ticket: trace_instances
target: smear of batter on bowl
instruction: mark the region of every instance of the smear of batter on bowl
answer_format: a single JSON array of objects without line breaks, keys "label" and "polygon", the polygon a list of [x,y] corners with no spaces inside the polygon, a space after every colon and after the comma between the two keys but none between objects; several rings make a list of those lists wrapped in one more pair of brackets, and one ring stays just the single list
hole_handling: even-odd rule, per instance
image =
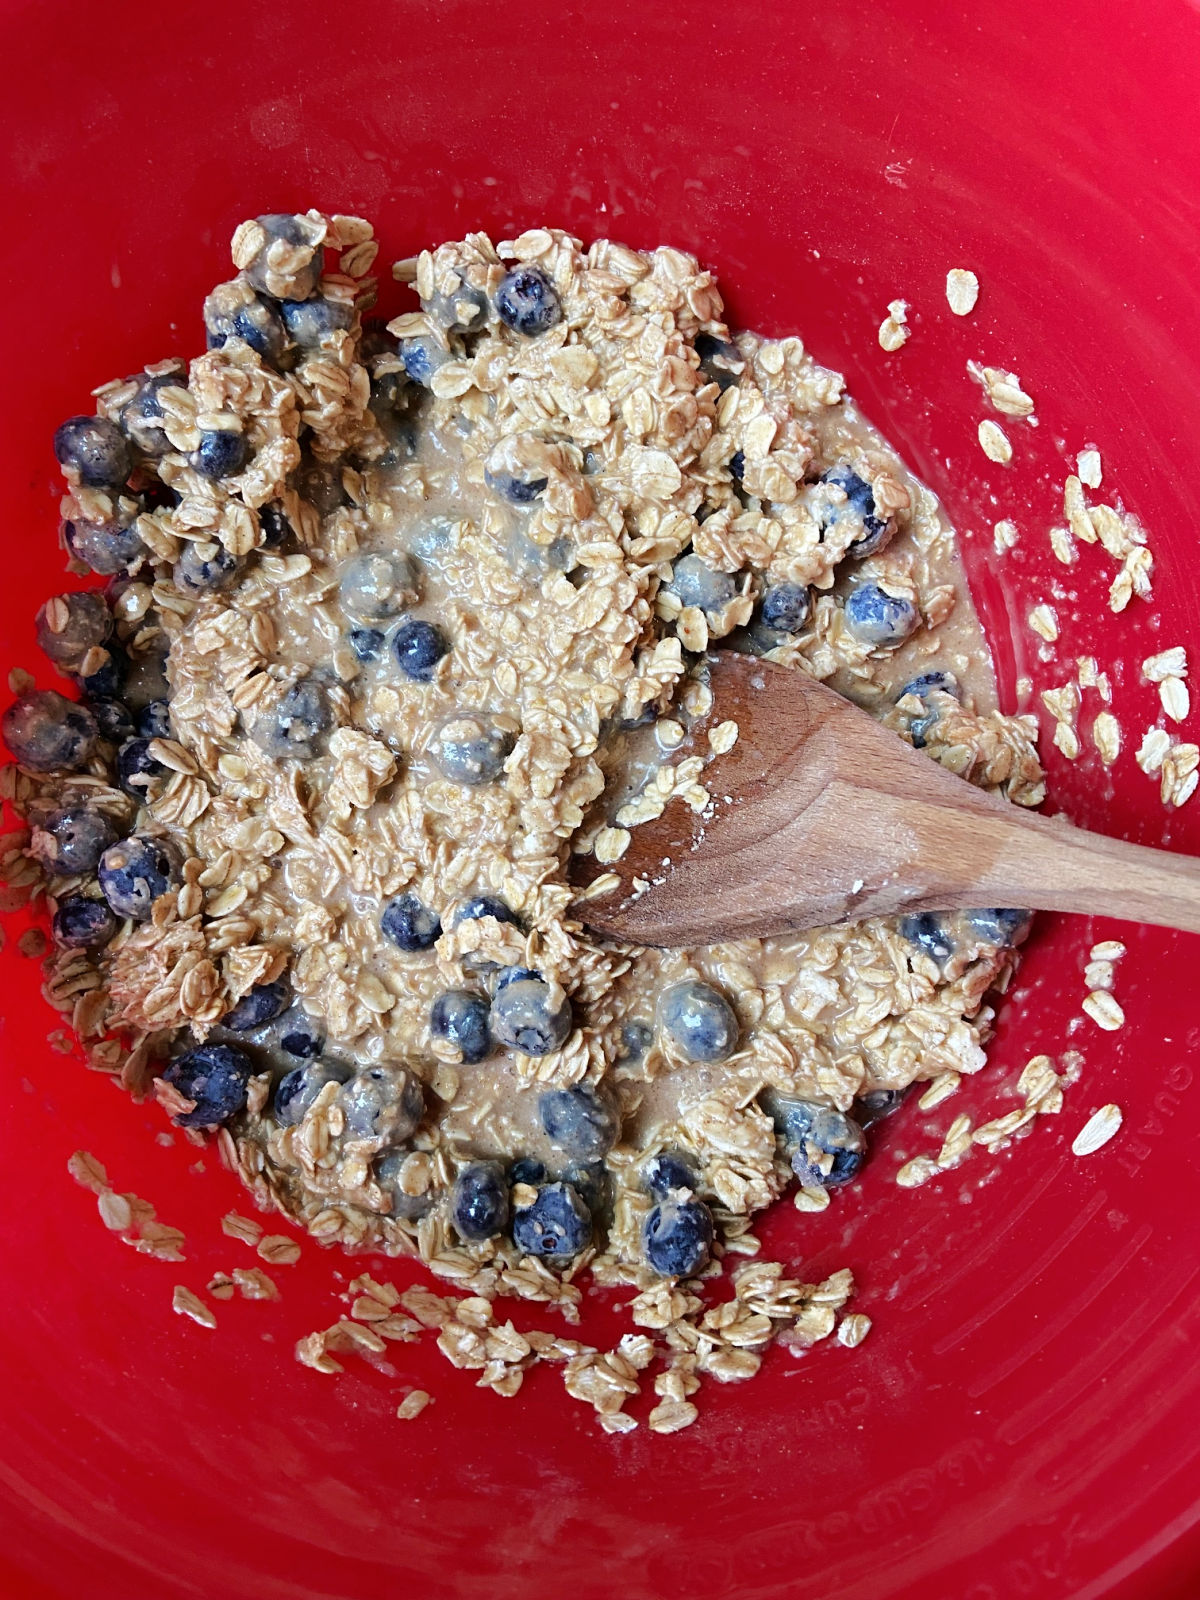
[{"label": "smear of batter on bowl", "polygon": [[672,755],[707,709],[706,651],[751,650],[824,679],[951,770],[1022,805],[1042,800],[1034,718],[1003,715],[946,516],[798,339],[730,332],[713,276],[675,248],[644,252],[537,228],[499,246],[477,233],[396,265],[421,309],[374,320],[374,234],[362,219],[312,212],[243,222],[232,241],[237,275],[205,300],[206,354],[153,365],[96,391],[96,414],[69,418],[54,439],[67,483],[62,535],[73,569],[108,581],[48,600],[37,616],[40,645],[82,698],[29,688],[5,714],[6,794],[28,824],[14,852],[54,914],[47,993],[88,1043],[91,1062],[158,1100],[194,1141],[214,1140],[263,1210],[279,1210],[325,1243],[418,1256],[472,1299],[420,1301],[448,1353],[508,1394],[531,1359],[565,1362],[568,1386],[612,1420],[655,1346],[643,1335],[607,1367],[548,1335],[475,1362],[482,1304],[506,1293],[576,1308],[579,1272],[638,1290],[634,1313],[673,1359],[658,1431],[687,1425],[697,1377],[748,1378],[780,1331],[802,1345],[829,1334],[852,1288],[849,1273],[806,1286],[772,1263],[746,1263],[724,1309],[693,1292],[730,1255],[754,1256],[753,1218],[794,1185],[809,1210],[860,1173],[876,1122],[918,1082],[943,1086],[977,1070],[1028,916],[1002,908],[879,922],[670,953],[600,943],[583,930],[565,876],[572,851],[617,860],[631,829],[669,805],[706,805],[705,760]]}]

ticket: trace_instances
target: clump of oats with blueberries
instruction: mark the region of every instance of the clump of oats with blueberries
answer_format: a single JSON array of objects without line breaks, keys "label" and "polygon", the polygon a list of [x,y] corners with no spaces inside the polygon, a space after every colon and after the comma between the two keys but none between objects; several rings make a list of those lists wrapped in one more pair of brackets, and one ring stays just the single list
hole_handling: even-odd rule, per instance
[{"label": "clump of oats with blueberries", "polygon": [[148,1095],[195,1141],[214,1141],[263,1209],[280,1211],[325,1243],[417,1256],[476,1296],[515,1294],[575,1307],[580,1270],[639,1290],[647,1325],[668,1330],[697,1370],[749,1377],[757,1350],[807,1304],[798,1291],[731,1345],[685,1284],[757,1250],[752,1219],[794,1185],[804,1209],[821,1209],[869,1160],[870,1126],[919,1082],[977,1071],[1028,917],[1005,909],[895,919],[684,952],[604,944],[584,931],[566,876],[573,852],[618,860],[635,826],[671,805],[705,806],[704,761],[678,748],[709,707],[709,652],[754,651],[827,681],[954,771],[1023,805],[1043,798],[1033,719],[999,713],[988,655],[942,509],[798,340],[730,332],[713,275],[675,248],[644,252],[537,228],[498,245],[479,232],[395,265],[420,302],[386,323],[373,316],[375,239],[362,219],[311,212],[245,221],[233,236],[234,275],[204,300],[205,354],[156,362],[95,392],[95,413],[69,417],[53,440],[65,476],[61,536],[72,574],[101,580],[48,599],[37,614],[41,649],[76,692],[26,686],[4,714],[4,793],[23,825],[5,840],[6,874],[49,908],[55,945],[45,990],[84,1041],[92,1064]]}]

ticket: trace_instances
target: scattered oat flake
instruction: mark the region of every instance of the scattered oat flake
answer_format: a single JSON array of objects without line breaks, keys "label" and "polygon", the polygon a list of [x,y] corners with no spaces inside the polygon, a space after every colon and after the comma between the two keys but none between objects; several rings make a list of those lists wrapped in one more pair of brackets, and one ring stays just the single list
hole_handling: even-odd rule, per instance
[{"label": "scattered oat flake", "polygon": [[422,1413],[432,1402],[432,1397],[422,1389],[414,1389],[398,1405],[396,1413],[397,1417],[403,1420],[412,1420]]},{"label": "scattered oat flake", "polygon": [[1091,488],[1099,488],[1102,481],[1102,465],[1100,451],[1091,446],[1079,452],[1077,459],[1077,474],[1081,483]]},{"label": "scattered oat flake", "polygon": [[246,1269],[234,1268],[231,1275],[233,1282],[244,1299],[252,1300],[274,1300],[279,1298],[279,1292],[275,1283],[261,1269],[255,1268]]},{"label": "scattered oat flake", "polygon": [[111,1190],[105,1190],[98,1195],[98,1209],[105,1227],[115,1232],[124,1232],[132,1226],[133,1216],[131,1207],[126,1197]]},{"label": "scattered oat flake", "polygon": [[1123,1113],[1118,1105],[1110,1103],[1097,1110],[1089,1119],[1073,1140],[1071,1148],[1074,1155],[1082,1156],[1094,1153],[1112,1139],[1119,1130],[1123,1121]]},{"label": "scattered oat flake", "polygon": [[939,1170],[936,1160],[922,1155],[912,1159],[899,1168],[896,1174],[896,1182],[899,1186],[907,1188],[917,1187],[925,1183],[932,1177],[938,1174]]},{"label": "scattered oat flake", "polygon": [[652,1432],[666,1434],[677,1432],[695,1422],[698,1416],[698,1409],[688,1401],[667,1398],[651,1411],[648,1420],[648,1426]]},{"label": "scattered oat flake", "polygon": [[1150,728],[1144,735],[1136,757],[1137,763],[1142,770],[1149,775],[1159,772],[1171,745],[1171,739],[1164,729]]},{"label": "scattered oat flake", "polygon": [[1033,398],[1023,390],[1019,377],[1014,373],[999,368],[984,366],[970,360],[967,364],[969,374],[982,385],[989,403],[1002,414],[1018,418],[1026,418],[1032,415],[1035,405]]},{"label": "scattered oat flake", "polygon": [[259,1240],[257,1247],[257,1254],[270,1264],[277,1265],[293,1264],[300,1258],[301,1248],[298,1242],[289,1236],[281,1235],[266,1235]]},{"label": "scattered oat flake", "polygon": [[176,1285],[173,1290],[172,1307],[176,1313],[187,1316],[203,1327],[215,1329],[217,1325],[215,1316],[193,1291],[182,1285]]},{"label": "scattered oat flake", "polygon": [[827,1209],[830,1204],[830,1194],[826,1188],[816,1185],[798,1186],[794,1195],[793,1202],[796,1209],[803,1212],[819,1212]]},{"label": "scattered oat flake", "polygon": [[878,341],[882,349],[889,353],[897,351],[906,343],[912,331],[907,327],[907,302],[898,298],[888,304],[888,316],[879,328]]},{"label": "scattered oat flake", "polygon": [[89,1152],[80,1150],[73,1153],[67,1163],[67,1169],[75,1182],[99,1194],[108,1188],[108,1179],[106,1170],[102,1163]]},{"label": "scattered oat flake", "polygon": [[47,948],[47,937],[41,928],[32,927],[25,930],[17,942],[18,951],[23,957],[36,959],[44,955]]},{"label": "scattered oat flake", "polygon": [[1078,735],[1074,728],[1065,722],[1061,721],[1055,723],[1053,742],[1067,760],[1074,760],[1078,758],[1080,751],[1080,743]]},{"label": "scattered oat flake", "polygon": [[1016,525],[1010,520],[1005,519],[995,523],[993,531],[993,540],[996,553],[1003,554],[1016,547],[1019,535]]},{"label": "scattered oat flake", "polygon": [[1058,526],[1051,528],[1049,537],[1052,553],[1062,565],[1071,565],[1077,560],[1078,556],[1074,538],[1069,528]]},{"label": "scattered oat flake", "polygon": [[603,864],[610,864],[618,860],[625,854],[631,840],[631,834],[625,827],[602,827],[594,840],[593,850],[596,859]]},{"label": "scattered oat flake", "polygon": [[1057,613],[1054,607],[1044,602],[1037,605],[1029,612],[1027,620],[1030,628],[1047,642],[1056,642],[1059,636],[1059,629]]},{"label": "scattered oat flake", "polygon": [[1169,678],[1185,678],[1188,672],[1185,646],[1174,646],[1145,659],[1142,664],[1142,674],[1147,681],[1153,683],[1161,683]]},{"label": "scattered oat flake", "polygon": [[854,1348],[860,1345],[870,1332],[872,1325],[872,1319],[864,1313],[852,1313],[842,1319],[837,1328],[837,1339],[843,1346]]},{"label": "scattered oat flake", "polygon": [[207,1291],[212,1298],[226,1302],[234,1297],[235,1287],[233,1280],[229,1275],[219,1271],[210,1280],[207,1286]]},{"label": "scattered oat flake", "polygon": [[1187,683],[1180,677],[1168,676],[1159,682],[1159,695],[1164,712],[1175,722],[1182,722],[1187,716],[1190,710],[1190,694]]},{"label": "scattered oat flake", "polygon": [[734,719],[727,719],[708,731],[708,742],[714,755],[721,755],[731,750],[736,743],[739,735],[739,725]]},{"label": "scattered oat flake", "polygon": [[223,1217],[221,1223],[222,1232],[227,1236],[253,1246],[263,1237],[263,1226],[255,1220],[241,1215],[235,1212],[230,1212]]},{"label": "scattered oat flake", "polygon": [[978,437],[980,445],[985,455],[994,462],[1007,465],[1011,462],[1013,453],[1011,442],[1000,426],[990,419],[985,419],[978,424]]},{"label": "scattered oat flake", "polygon": [[1093,741],[1104,765],[1112,765],[1120,753],[1121,741],[1120,727],[1115,716],[1111,712],[1101,711],[1094,720],[1092,730]]},{"label": "scattered oat flake", "polygon": [[940,1074],[931,1081],[917,1101],[920,1110],[932,1110],[957,1092],[961,1084],[961,1075],[950,1069]]},{"label": "scattered oat flake", "polygon": [[1084,998],[1082,1009],[1097,1025],[1106,1031],[1118,1031],[1125,1023],[1125,1016],[1122,1008],[1113,995],[1105,991],[1098,990],[1090,993]]},{"label": "scattered oat flake", "polygon": [[977,302],[979,293],[979,281],[976,274],[968,269],[954,268],[947,273],[946,282],[946,298],[953,313],[959,316],[966,316],[973,310]]},{"label": "scattered oat flake", "polygon": [[1122,958],[1126,953],[1126,947],[1124,943],[1118,940],[1107,940],[1096,943],[1090,950],[1089,957],[1092,960],[1116,961]]}]

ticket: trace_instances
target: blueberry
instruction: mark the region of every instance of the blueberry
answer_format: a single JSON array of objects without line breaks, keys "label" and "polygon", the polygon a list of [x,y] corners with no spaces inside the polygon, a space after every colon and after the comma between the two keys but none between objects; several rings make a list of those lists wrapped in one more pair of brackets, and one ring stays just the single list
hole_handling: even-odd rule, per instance
[{"label": "blueberry", "polygon": [[803,631],[811,613],[811,593],[806,586],[784,581],[766,590],[761,601],[760,617],[764,626],[774,631],[789,634],[797,634]]},{"label": "blueberry", "polygon": [[728,465],[731,478],[736,484],[741,484],[744,478],[745,462],[744,451],[739,449],[731,457]]},{"label": "blueberry", "polygon": [[52,931],[55,941],[64,948],[95,948],[108,943],[118,929],[119,921],[104,901],[77,896],[66,899],[59,905],[52,922]]},{"label": "blueberry", "polygon": [[363,554],[353,559],[343,571],[339,583],[338,600],[343,613],[354,622],[365,624],[388,620],[398,615],[418,599],[418,578],[414,561],[403,555]]},{"label": "blueberry", "polygon": [[696,607],[710,614],[719,612],[737,593],[735,578],[729,574],[716,572],[694,554],[689,554],[675,561],[668,587],[685,607]]},{"label": "blueberry", "polygon": [[151,740],[136,737],[120,746],[116,761],[116,777],[121,788],[135,797],[144,800],[153,780],[166,775],[168,769],[151,755],[149,748]]},{"label": "blueberry", "polygon": [[188,541],[183,547],[172,573],[174,583],[182,592],[196,595],[223,590],[233,582],[242,569],[242,559],[231,554],[221,543]]},{"label": "blueberry", "polygon": [[577,1192],[594,1220],[612,1207],[612,1179],[603,1161],[586,1164],[575,1163],[566,1167],[561,1174],[562,1179]]},{"label": "blueberry", "polygon": [[161,631],[142,650],[130,656],[123,699],[133,711],[138,712],[153,701],[168,699],[171,691],[166,674],[169,642]]},{"label": "blueberry", "polygon": [[1027,910],[1011,908],[971,909],[963,913],[964,921],[974,935],[1001,948],[1009,948],[1021,943],[1027,935],[1032,919],[1032,913]]},{"label": "blueberry", "polygon": [[165,432],[161,392],[167,388],[187,389],[187,376],[177,372],[152,376],[144,372],[136,376],[137,389],[121,410],[119,421],[123,431],[142,455],[151,458],[159,458],[172,448]]},{"label": "blueberry", "polygon": [[265,214],[255,219],[265,238],[261,247],[244,268],[246,278],[255,289],[279,299],[306,300],[317,288],[323,268],[323,225],[314,222],[304,215],[282,214]]},{"label": "blueberry", "polygon": [[572,1185],[564,1182],[555,1182],[539,1188],[532,1203],[514,1210],[512,1229],[514,1244],[525,1254],[550,1258],[575,1256],[591,1241],[592,1221],[584,1201]]},{"label": "blueberry", "polygon": [[404,893],[390,900],[384,907],[380,921],[381,932],[390,943],[405,953],[416,953],[430,949],[442,934],[442,925],[437,913],[426,906],[413,893]]},{"label": "blueberry", "polygon": [[479,1241],[493,1237],[503,1231],[509,1221],[509,1192],[503,1169],[496,1161],[479,1161],[466,1165],[457,1175],[450,1193],[450,1220],[460,1236],[469,1241]]},{"label": "blueberry", "polygon": [[427,388],[431,385],[434,373],[454,358],[454,353],[438,340],[428,335],[401,339],[399,346],[399,356],[407,376],[412,382]]},{"label": "blueberry", "polygon": [[276,503],[269,503],[258,508],[259,524],[262,536],[262,548],[270,552],[282,547],[291,535],[292,531],[291,525],[281,506]]},{"label": "blueberry", "polygon": [[661,1025],[686,1058],[693,1061],[714,1062],[726,1059],[737,1048],[739,1025],[735,1014],[725,997],[710,985],[699,980],[690,980],[676,984],[667,990],[661,1001]]},{"label": "blueberry", "polygon": [[561,1047],[569,1035],[573,1026],[570,1002],[558,984],[536,975],[518,978],[499,988],[492,1002],[490,1017],[492,1032],[501,1044],[533,1057],[543,1056]]},{"label": "blueberry", "polygon": [[493,997],[509,985],[524,980],[541,980],[542,974],[536,970],[517,966],[511,966],[500,970],[496,975],[493,984]]},{"label": "blueberry", "polygon": [[283,1016],[278,1029],[280,1046],[284,1052],[295,1059],[307,1061],[321,1056],[325,1045],[325,1039],[315,1024],[300,1007],[296,1005],[291,1013]]},{"label": "blueberry", "polygon": [[764,1109],[772,1116],[795,1174],[803,1185],[812,1187],[835,1186],[850,1181],[860,1170],[865,1154],[865,1141],[860,1125],[842,1112],[818,1103],[772,1093],[763,1096]]},{"label": "blueberry", "polygon": [[330,515],[346,503],[346,498],[341,466],[312,459],[303,460],[295,473],[295,485],[298,493],[313,505],[322,517]]},{"label": "blueberry", "polygon": [[138,734],[145,738],[171,738],[171,728],[169,701],[165,699],[157,699],[149,702],[137,713],[136,724]]},{"label": "blueberry", "polygon": [[488,308],[486,294],[461,279],[451,292],[437,291],[423,302],[423,307],[433,320],[448,333],[468,333],[477,331],[486,323]]},{"label": "blueberry", "polygon": [[389,366],[386,370],[375,369],[371,378],[369,394],[370,408],[381,428],[406,410],[411,396],[410,380],[401,362],[401,370],[395,370]]},{"label": "blueberry", "polygon": [[109,520],[90,521],[77,516],[63,523],[63,537],[69,553],[96,573],[105,576],[113,576],[129,570],[145,556],[147,550],[135,526],[141,508],[123,496]]},{"label": "blueberry", "polygon": [[519,920],[513,911],[502,900],[495,896],[485,894],[473,897],[462,904],[454,914],[453,925],[456,926],[462,922],[491,916],[498,922],[520,927]]},{"label": "blueberry", "polygon": [[549,480],[545,476],[524,479],[507,472],[485,469],[484,477],[487,484],[495,493],[512,504],[527,505],[535,501],[546,489]]},{"label": "blueberry", "polygon": [[57,875],[73,875],[95,871],[105,849],[117,840],[118,834],[115,823],[104,813],[84,805],[52,810],[34,830],[31,845],[34,854],[49,873]]},{"label": "blueberry", "polygon": [[88,698],[86,704],[96,721],[100,737],[113,744],[119,745],[134,736],[136,730],[129,708],[120,700],[104,697]]},{"label": "blueberry", "polygon": [[384,648],[386,641],[384,633],[375,628],[357,628],[349,630],[348,641],[351,649],[357,661],[364,664],[378,660]]},{"label": "blueberry", "polygon": [[430,751],[433,760],[444,776],[451,781],[470,786],[496,781],[503,774],[505,762],[516,741],[512,734],[489,725],[473,714],[451,718],[441,727]]},{"label": "blueberry", "polygon": [[334,334],[349,329],[353,319],[353,305],[319,296],[315,296],[306,300],[281,300],[279,309],[289,336],[301,347],[315,347]]},{"label": "blueberry", "polygon": [[650,1158],[642,1170],[642,1178],[646,1188],[656,1198],[662,1199],[672,1191],[694,1191],[697,1186],[696,1174],[690,1162],[680,1154],[664,1152]]},{"label": "blueberry", "polygon": [[510,1181],[513,1186],[520,1183],[535,1187],[543,1182],[546,1177],[546,1170],[544,1164],[534,1158],[521,1157],[512,1162],[509,1173]]},{"label": "blueberry", "polygon": [[132,469],[132,455],[127,441],[115,423],[96,416],[77,415],[64,421],[55,432],[53,444],[56,457],[62,467],[77,474],[79,482],[84,486],[98,488],[118,488],[124,485]]},{"label": "blueberry", "polygon": [[913,678],[897,691],[895,698],[897,702],[909,696],[923,699],[935,692],[945,693],[955,698],[962,698],[957,680],[952,673],[941,671],[931,671]]},{"label": "blueberry", "polygon": [[491,1054],[493,1045],[488,1026],[489,1011],[488,1000],[482,995],[469,990],[451,989],[440,994],[434,1002],[430,1014],[430,1026],[433,1037],[445,1040],[459,1049],[463,1063],[474,1064]]},{"label": "blueberry", "polygon": [[895,1090],[875,1089],[860,1095],[855,1102],[855,1121],[864,1130],[894,1113],[908,1096],[908,1089]]},{"label": "blueberry", "polygon": [[164,844],[155,838],[140,838],[135,834],[109,846],[99,860],[99,884],[106,900],[119,917],[131,917],[136,922],[145,922],[155,901],[173,886],[177,870]]},{"label": "blueberry", "polygon": [[535,266],[521,266],[507,273],[496,292],[496,308],[499,318],[506,326],[523,335],[532,337],[544,333],[561,320],[562,308],[558,292],[542,270]]},{"label": "blueberry", "polygon": [[134,835],[107,848],[101,858],[98,871],[100,887],[108,903],[119,916],[141,921],[148,918],[155,900],[172,888],[176,875],[175,865],[164,845],[159,841]]},{"label": "blueberry", "polygon": [[404,1143],[418,1129],[424,1110],[424,1094],[421,1084],[407,1069],[378,1066],[360,1070],[342,1086],[337,1099],[344,1115],[347,1134],[353,1138],[377,1140],[392,1146]]},{"label": "blueberry", "polygon": [[653,1040],[653,1029],[649,1024],[636,1020],[623,1024],[621,1032],[621,1061],[640,1061],[646,1054]]},{"label": "blueberry", "polygon": [[163,1074],[163,1078],[184,1097],[195,1102],[194,1109],[175,1116],[176,1123],[186,1127],[209,1128],[226,1123],[246,1105],[248,1082],[254,1071],[254,1064],[245,1052],[235,1047],[212,1043],[202,1045],[177,1058]]},{"label": "blueberry", "polygon": [[239,339],[268,363],[279,364],[288,350],[288,337],[281,318],[271,303],[259,296],[243,281],[234,280],[217,286],[204,301],[203,316],[209,350],[223,348],[230,339]]},{"label": "blueberry", "polygon": [[410,619],[401,624],[393,636],[392,647],[397,664],[404,676],[415,682],[431,682],[436,664],[450,650],[450,643],[437,627],[423,620]]},{"label": "blueberry", "polygon": [[847,552],[852,557],[860,559],[877,552],[889,541],[895,530],[893,519],[877,517],[874,496],[870,485],[847,465],[843,464],[828,470],[822,481],[844,491],[845,503],[828,506],[822,518],[822,529],[831,527],[848,516],[862,522],[863,532],[854,538]]},{"label": "blueberry", "polygon": [[920,614],[911,600],[887,594],[878,584],[866,583],[855,588],[846,599],[844,613],[847,625],[853,636],[864,643],[875,646],[892,646],[900,644],[914,632],[920,623]]},{"label": "blueberry", "polygon": [[709,382],[715,382],[722,392],[736,383],[744,369],[745,364],[734,345],[713,335],[701,332],[694,337],[693,345],[700,362],[701,371]]},{"label": "blueberry", "polygon": [[32,690],[23,694],[4,712],[0,727],[9,750],[19,764],[35,772],[76,771],[84,767],[94,751],[99,732],[95,718],[86,706],[70,701],[53,690]]},{"label": "blueberry", "polygon": [[605,463],[603,455],[599,449],[589,448],[584,450],[582,468],[584,475],[593,476],[603,472]]},{"label": "blueberry", "polygon": [[681,1198],[669,1194],[650,1212],[644,1224],[642,1239],[646,1259],[653,1270],[667,1277],[690,1277],[701,1271],[710,1261],[714,1234],[712,1213],[704,1202],[693,1197]]},{"label": "blueberry", "polygon": [[620,1133],[620,1117],[611,1098],[586,1084],[578,1084],[570,1088],[545,1090],[539,1097],[538,1109],[542,1127],[552,1143],[567,1159],[586,1163],[600,1160],[612,1149]]},{"label": "blueberry", "polygon": [[243,434],[225,430],[203,430],[198,447],[189,454],[188,461],[193,470],[205,478],[216,481],[227,478],[241,472],[251,453],[249,443]]},{"label": "blueberry", "polygon": [[286,692],[272,714],[260,718],[254,728],[254,739],[266,753],[278,759],[292,758],[311,761],[316,755],[319,738],[332,726],[333,716],[325,689],[313,676],[301,679]]},{"label": "blueberry", "polygon": [[287,982],[281,979],[255,986],[240,998],[221,1020],[223,1025],[232,1030],[242,1032],[260,1027],[272,1021],[286,1009],[291,998]]},{"label": "blueberry", "polygon": [[330,1083],[345,1084],[351,1075],[350,1069],[343,1064],[330,1061],[311,1061],[285,1074],[276,1087],[274,1097],[274,1113],[276,1121],[285,1127],[299,1124],[315,1102],[323,1088]]},{"label": "blueberry", "polygon": [[110,640],[102,652],[103,659],[91,672],[77,676],[77,682],[86,700],[90,702],[95,698],[110,699],[119,696],[123,688],[129,664],[128,656],[120,646]]},{"label": "blueberry", "polygon": [[35,629],[38,646],[49,659],[66,671],[77,672],[84,656],[92,649],[104,645],[112,633],[113,621],[103,595],[96,590],[86,590],[58,596],[44,603],[37,613]]},{"label": "blueberry", "polygon": [[372,1173],[377,1183],[388,1192],[391,1202],[390,1216],[416,1222],[429,1211],[434,1201],[434,1195],[428,1191],[418,1195],[408,1194],[401,1185],[405,1166],[413,1152],[405,1149],[399,1149],[380,1156],[372,1163]]},{"label": "blueberry", "polygon": [[833,484],[845,493],[845,507],[862,518],[875,513],[875,502],[870,485],[847,465],[842,464],[832,468],[824,474],[822,482]]},{"label": "blueberry", "polygon": [[928,957],[939,963],[945,960],[952,954],[953,943],[940,918],[936,914],[927,912],[905,915],[899,919],[898,930],[902,937]]}]

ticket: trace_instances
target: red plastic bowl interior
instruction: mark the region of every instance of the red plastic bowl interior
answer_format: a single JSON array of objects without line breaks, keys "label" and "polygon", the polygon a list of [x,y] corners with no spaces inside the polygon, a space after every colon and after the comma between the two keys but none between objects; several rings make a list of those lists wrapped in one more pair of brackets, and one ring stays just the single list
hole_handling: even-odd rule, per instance
[{"label": "red plastic bowl interior", "polygon": [[[1169,817],[1132,754],[1158,707],[1137,666],[1152,649],[1199,640],[1192,485],[1200,479],[1200,320],[1196,315],[1200,16],[1182,0],[943,5],[934,0],[565,5],[369,0],[355,7],[41,3],[6,7],[0,30],[9,275],[0,303],[6,481],[2,661],[34,664],[34,607],[61,583],[50,432],[98,383],[165,355],[199,349],[201,295],[228,270],[227,239],[242,215],[316,205],[370,215],[391,258],[476,227],[504,236],[534,222],[693,250],[720,272],[734,321],[774,334],[799,331],[940,494],[958,524],[1010,707],[1021,672],[1045,689],[1093,652],[1110,671],[1127,744],[1111,773],[1048,753],[1055,803],[1081,823],[1141,841],[1200,851],[1200,801]],[[353,1264],[308,1243],[277,1304],[229,1303],[214,1334],[171,1313],[171,1290],[251,1259],[217,1224],[242,1195],[212,1156],[154,1142],[165,1122],[47,1043],[56,1022],[11,931],[1,967],[5,1204],[0,1233],[0,1593],[99,1600],[386,1595],[748,1600],[794,1593],[827,1600],[1170,1600],[1200,1571],[1197,1362],[1194,940],[1164,932],[1043,919],[1005,1013],[986,1083],[927,1117],[911,1108],[882,1137],[866,1181],[817,1218],[784,1208],[763,1228],[767,1250],[813,1274],[848,1263],[875,1328],[859,1351],[825,1345],[798,1362],[777,1351],[753,1384],[704,1390],[701,1422],[678,1437],[604,1437],[550,1369],[535,1372],[515,1401],[477,1390],[430,1347],[396,1347],[393,1367],[324,1378],[291,1359],[295,1338],[336,1318]],[[1074,1047],[1085,1061],[1065,1108],[1014,1149],[907,1194],[890,1181],[899,1160],[931,1145],[956,1111],[998,1103],[1028,1056]],[[1106,485],[1145,521],[1157,558],[1155,599],[1113,619],[1104,608],[1108,559],[1091,547],[1067,570],[1047,550],[1069,461],[1090,442],[1102,448]],[[184,1266],[138,1257],[105,1229],[65,1163],[82,1146],[188,1235]],[[1019,425],[1013,467],[991,466],[974,441],[981,397],[964,370],[969,357],[1014,368],[1037,399],[1038,430]],[[1094,939],[1119,934],[1130,943],[1118,982],[1129,1025],[1113,1036],[1080,1019],[1085,954]],[[1084,1162],[1068,1146],[1090,1111],[1113,1099],[1126,1111],[1120,1138]],[[950,317],[942,289],[950,266],[975,268],[984,287],[973,317]],[[913,338],[898,356],[881,353],[875,330],[894,296],[911,301]],[[1023,618],[1049,597],[1063,620],[1058,648],[1042,652]],[[419,1422],[396,1421],[396,1399],[418,1384],[437,1398]],[[583,1333],[597,1343],[626,1326],[610,1304],[594,1305]],[[992,553],[991,526],[1013,518],[1022,542],[1002,563]]]}]

